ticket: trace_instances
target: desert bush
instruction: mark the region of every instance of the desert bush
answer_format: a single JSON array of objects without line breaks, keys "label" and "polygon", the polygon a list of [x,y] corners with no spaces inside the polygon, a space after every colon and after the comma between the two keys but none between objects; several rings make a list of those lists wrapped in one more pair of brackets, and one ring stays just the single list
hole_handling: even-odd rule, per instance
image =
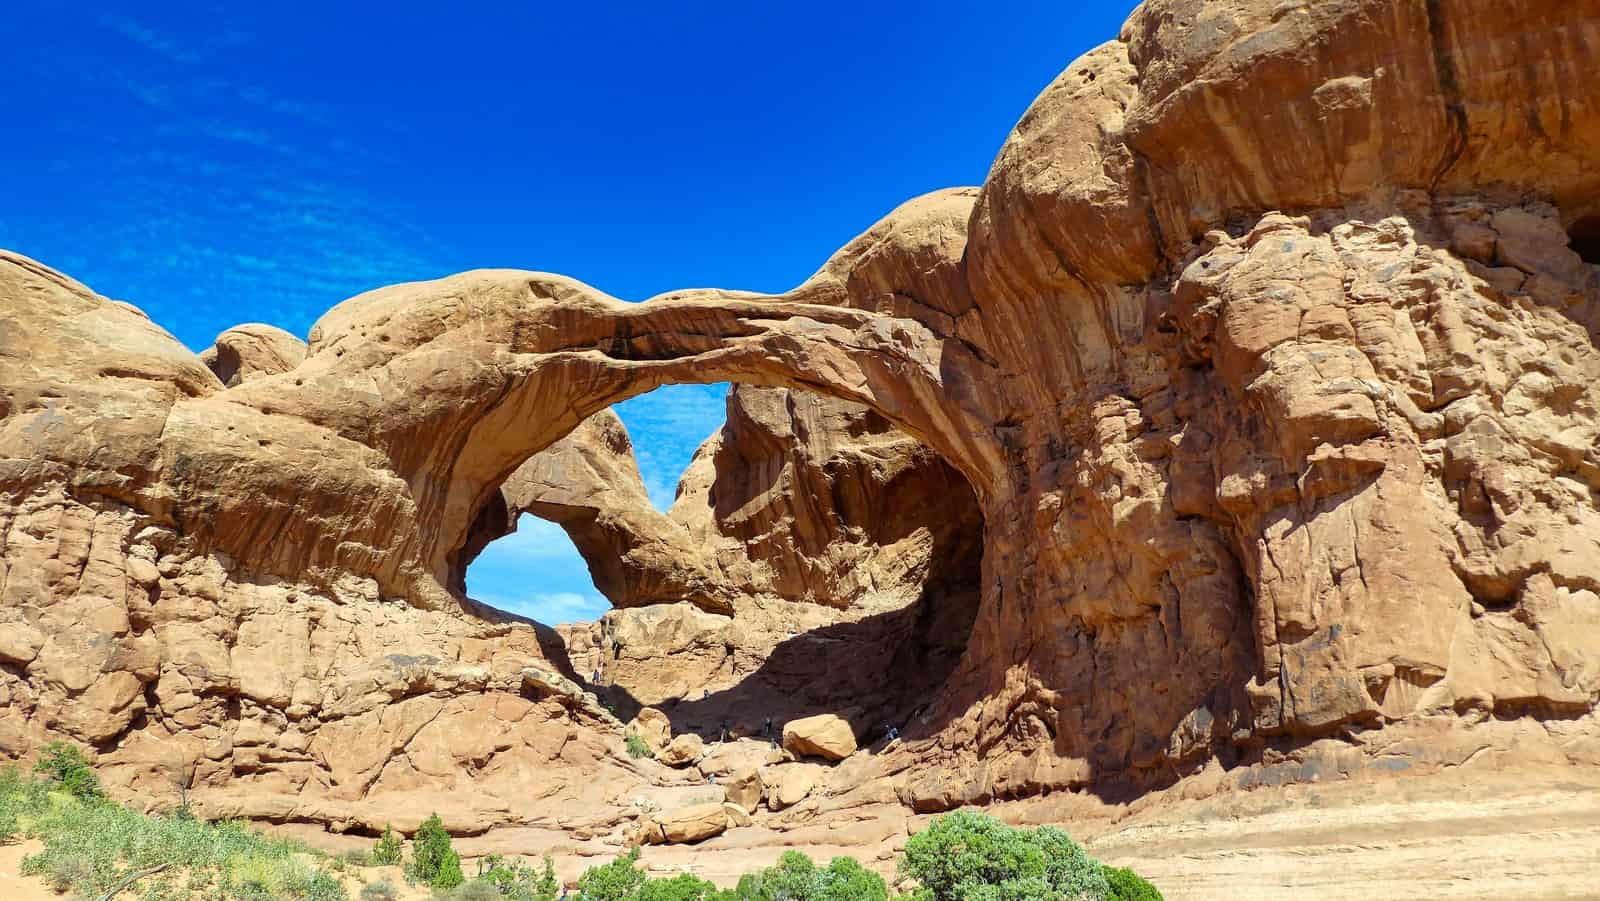
[{"label": "desert bush", "polygon": [[791,851],[784,853],[774,867],[742,877],[733,894],[737,901],[885,901],[889,897],[887,885],[881,877],[869,871],[853,858],[837,857],[825,868],[817,868],[813,861],[803,853]]},{"label": "desert bush", "polygon": [[485,881],[475,879],[450,889],[436,889],[433,895],[434,901],[500,901],[503,897],[494,885]]},{"label": "desert bush", "polygon": [[534,887],[533,901],[558,901],[558,896],[562,890],[562,886],[555,874],[553,860],[547,854],[543,859],[543,870]]},{"label": "desert bush", "polygon": [[381,879],[364,884],[359,894],[360,901],[396,901],[399,893],[395,885],[387,879]]},{"label": "desert bush", "polygon": [[670,878],[647,879],[634,895],[626,896],[632,901],[722,901],[729,898],[728,893],[721,892],[715,885],[691,874],[684,873]]},{"label": "desert bush", "polygon": [[146,892],[161,897],[176,897],[215,886],[208,894],[242,898],[301,899],[305,901],[338,901],[345,896],[337,881],[293,856],[306,850],[293,843],[269,839],[237,823],[213,824],[181,817],[151,817],[116,805],[59,795],[27,813],[29,833],[43,840],[44,849],[24,859],[22,870],[84,894],[103,894],[129,875],[163,864],[176,871],[189,870],[187,885],[153,882]]},{"label": "desert bush", "polygon": [[1108,901],[1163,901],[1163,896],[1151,883],[1127,868],[1119,868],[1105,867],[1104,871],[1109,887]]},{"label": "desert bush", "polygon": [[916,879],[920,887],[912,897],[934,901],[1026,901],[1043,898],[1078,899],[1101,899],[1110,892],[1102,867],[1064,833],[1047,826],[1032,830],[1014,828],[990,817],[959,810],[934,819],[927,829],[909,838],[901,865],[902,873]]},{"label": "desert bush", "polygon": [[224,895],[252,899],[292,899],[296,901],[346,901],[347,894],[342,884],[331,874],[316,870],[305,861],[303,854],[277,856],[246,856],[234,860],[223,881]]},{"label": "desert bush", "polygon": [[644,758],[655,758],[655,753],[645,740],[636,733],[630,731],[625,735],[626,750],[630,757],[635,759]]},{"label": "desert bush", "polygon": [[89,861],[81,857],[59,856],[38,867],[24,867],[23,872],[39,876],[55,892],[63,894],[77,887],[92,884],[94,877],[93,867]]},{"label": "desert bush", "polygon": [[400,864],[403,852],[402,840],[395,834],[390,825],[386,824],[384,831],[371,852],[371,861],[374,865],[383,866],[391,866]]},{"label": "desert bush", "polygon": [[148,901],[179,901],[197,896],[212,899],[316,901],[344,901],[346,894],[337,879],[313,866],[318,855],[293,842],[269,839],[239,823],[206,823],[180,811],[170,816],[149,816],[106,801],[92,770],[77,748],[62,742],[47,746],[36,768],[38,777],[26,776],[13,768],[0,770],[0,820],[16,822],[15,831],[41,839],[44,848],[22,860],[22,873],[41,877],[60,891],[89,896],[101,896],[131,876],[160,868],[132,888]]},{"label": "desert bush", "polygon": [[561,886],[555,875],[553,861],[547,855],[544,859],[542,874],[518,861],[508,861],[500,855],[491,854],[478,860],[474,882],[481,882],[493,887],[498,896],[516,901],[557,901]]},{"label": "desert bush", "polygon": [[639,857],[639,850],[636,846],[627,853],[606,864],[590,868],[583,873],[579,880],[578,885],[582,901],[630,901],[646,880],[647,876],[634,865]]},{"label": "desert bush", "polygon": [[54,741],[45,745],[33,770],[58,785],[68,793],[81,800],[99,800],[104,798],[104,792],[98,778],[80,749],[76,746],[64,741]]},{"label": "desert bush", "polygon": [[412,859],[408,874],[413,880],[435,888],[448,889],[461,885],[465,880],[458,854],[453,850],[450,837],[438,815],[434,813],[424,821],[413,838]]}]

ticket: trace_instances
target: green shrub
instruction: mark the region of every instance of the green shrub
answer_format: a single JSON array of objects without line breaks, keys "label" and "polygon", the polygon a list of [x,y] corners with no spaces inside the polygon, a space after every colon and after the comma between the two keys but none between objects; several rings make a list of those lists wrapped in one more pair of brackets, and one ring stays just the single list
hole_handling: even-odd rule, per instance
[{"label": "green shrub", "polygon": [[235,895],[248,899],[292,899],[296,901],[346,901],[348,896],[341,882],[332,875],[315,869],[305,862],[303,855],[286,854],[282,855],[249,855],[236,858],[224,872],[223,896]]},{"label": "green shrub", "polygon": [[655,752],[637,733],[629,731],[625,736],[626,750],[630,757],[634,759],[655,757]]},{"label": "green shrub", "polygon": [[435,890],[434,897],[440,901],[500,901],[503,897],[496,887],[488,881],[474,880],[450,889]]},{"label": "green shrub", "polygon": [[887,901],[889,889],[881,877],[867,870],[856,860],[846,857],[837,857],[821,870],[804,854],[794,850],[783,853],[775,867],[742,877],[734,894],[738,901]]},{"label": "green shrub", "polygon": [[430,884],[437,888],[450,888],[461,885],[465,882],[465,878],[458,855],[454,850],[449,850],[442,856],[437,873]]},{"label": "green shrub", "polygon": [[646,880],[645,874],[634,866],[639,857],[639,849],[635,847],[625,855],[620,856],[608,864],[589,868],[580,878],[578,884],[581,901],[630,901]]},{"label": "green shrub", "polygon": [[380,866],[391,866],[400,864],[402,858],[403,848],[401,840],[393,831],[390,825],[386,824],[384,831],[372,850],[370,857],[372,864]]},{"label": "green shrub", "polygon": [[381,879],[376,881],[364,884],[360,892],[360,901],[396,901],[399,893],[393,883],[386,879]]},{"label": "green shrub", "polygon": [[424,821],[413,838],[412,860],[409,872],[412,879],[435,888],[450,889],[462,884],[465,880],[457,853],[453,850],[450,837],[438,815],[434,813]]},{"label": "green shrub", "polygon": [[1048,826],[1032,830],[1014,828],[990,817],[959,810],[933,820],[927,829],[909,839],[901,865],[903,873],[916,879],[921,887],[913,897],[935,901],[1025,901],[1038,898],[1101,899],[1110,891],[1101,867],[1065,834]]},{"label": "green shrub", "polygon": [[1107,896],[1108,901],[1164,901],[1162,894],[1149,882],[1128,868],[1119,868],[1105,867],[1104,871],[1110,890]]},{"label": "green shrub", "polygon": [[714,884],[686,873],[669,878],[646,879],[635,894],[627,896],[632,901],[720,901],[725,896]]},{"label": "green shrub", "polygon": [[543,859],[543,870],[541,875],[534,886],[533,901],[557,901],[563,887],[555,874],[553,860],[547,854]]},{"label": "green shrub", "polygon": [[99,800],[104,798],[103,788],[84,755],[77,746],[59,740],[46,744],[33,770],[45,776],[73,796],[82,800]]},{"label": "green shrub", "polygon": [[491,854],[478,860],[474,882],[483,882],[493,887],[499,896],[517,901],[557,901],[562,886],[555,877],[553,862],[550,857],[546,856],[542,875],[520,862],[508,861],[500,855]]},{"label": "green shrub", "polygon": [[91,863],[83,857],[58,856],[37,867],[25,867],[22,872],[40,876],[51,889],[59,894],[67,893],[77,887],[94,884],[94,871]]}]

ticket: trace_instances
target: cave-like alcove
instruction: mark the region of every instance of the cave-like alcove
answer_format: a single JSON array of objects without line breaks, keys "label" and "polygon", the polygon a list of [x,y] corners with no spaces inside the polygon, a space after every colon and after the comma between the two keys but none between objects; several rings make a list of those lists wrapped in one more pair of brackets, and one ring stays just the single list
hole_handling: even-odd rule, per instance
[{"label": "cave-like alcove", "polygon": [[1570,247],[1587,263],[1600,266],[1600,215],[1591,214],[1578,218],[1569,226],[1568,231]]}]

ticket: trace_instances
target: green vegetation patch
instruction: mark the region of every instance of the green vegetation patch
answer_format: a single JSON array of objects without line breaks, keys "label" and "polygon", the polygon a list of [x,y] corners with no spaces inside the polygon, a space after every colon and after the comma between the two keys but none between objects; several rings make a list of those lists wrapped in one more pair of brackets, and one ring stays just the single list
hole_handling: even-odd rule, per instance
[{"label": "green vegetation patch", "polygon": [[[935,818],[925,830],[909,838],[899,870],[902,894],[853,858],[837,857],[822,867],[798,851],[785,852],[774,866],[742,877],[734,889],[722,889],[692,874],[653,878],[639,866],[639,848],[582,874],[576,895],[566,896],[548,856],[540,869],[493,854],[478,860],[470,881],[438,814],[431,815],[413,835],[409,860],[401,837],[388,827],[372,849],[331,857],[291,841],[271,839],[239,822],[207,823],[182,810],[171,816],[148,816],[109,802],[83,753],[69,744],[47,745],[32,776],[13,767],[0,770],[0,844],[28,837],[42,841],[44,850],[23,859],[23,873],[43,877],[54,889],[89,899],[132,888],[146,901],[347,901],[347,892],[337,875],[358,866],[405,864],[407,882],[432,889],[435,901],[730,901],[1126,901],[1162,901],[1159,890],[1130,870],[1103,866],[1062,831],[1049,827],[1023,830],[978,813],[959,811]],[[396,901],[403,893],[389,880],[366,881],[359,893],[360,901]]]}]

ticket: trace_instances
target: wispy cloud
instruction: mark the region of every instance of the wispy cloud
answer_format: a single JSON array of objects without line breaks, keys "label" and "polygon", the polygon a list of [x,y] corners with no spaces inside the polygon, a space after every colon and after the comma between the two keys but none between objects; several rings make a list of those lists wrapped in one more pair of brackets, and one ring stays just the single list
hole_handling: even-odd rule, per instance
[{"label": "wispy cloud", "polygon": [[698,448],[724,421],[728,385],[724,383],[708,385],[669,385],[619,404],[614,407],[634,440],[636,455],[647,492],[653,504],[663,511],[671,506],[682,474]]},{"label": "wispy cloud", "polygon": [[5,191],[8,176],[0,173],[0,194],[12,194],[7,244],[73,274],[97,289],[141,305],[194,350],[204,348],[220,330],[244,320],[270,321],[303,336],[321,312],[346,297],[388,283],[441,276],[455,268],[441,261],[452,253],[393,202],[368,192],[360,175],[373,154],[336,134],[336,117],[317,102],[239,79],[225,62],[230,52],[251,42],[250,34],[226,26],[172,34],[139,16],[107,13],[89,20],[101,35],[97,42],[47,40],[26,47],[15,64],[36,84],[64,97],[78,96],[137,125],[129,130],[104,129],[92,118],[67,116],[49,120],[57,152],[48,164],[56,179],[81,196],[94,196],[93,210],[60,207],[42,191],[26,206],[22,190]]},{"label": "wispy cloud", "polygon": [[493,543],[478,560],[511,566],[556,561],[587,572],[587,567],[563,529],[557,524],[528,515],[520,518],[517,531]]},{"label": "wispy cloud", "polygon": [[181,64],[193,64],[203,59],[203,55],[191,45],[167,37],[129,17],[111,14],[103,14],[97,20],[98,24],[119,34],[148,51],[157,55],[170,62]]},{"label": "wispy cloud", "polygon": [[517,531],[489,545],[470,567],[467,576],[468,595],[489,604],[549,624],[593,620],[610,608],[609,602],[594,588],[587,566],[566,534],[559,525],[525,514],[519,519]]},{"label": "wispy cloud", "polygon": [[496,608],[518,614],[548,625],[560,625],[579,622],[593,622],[610,609],[610,604],[597,594],[583,594],[571,592],[541,593],[536,592],[526,595],[508,596],[496,595],[474,596],[479,600]]}]

